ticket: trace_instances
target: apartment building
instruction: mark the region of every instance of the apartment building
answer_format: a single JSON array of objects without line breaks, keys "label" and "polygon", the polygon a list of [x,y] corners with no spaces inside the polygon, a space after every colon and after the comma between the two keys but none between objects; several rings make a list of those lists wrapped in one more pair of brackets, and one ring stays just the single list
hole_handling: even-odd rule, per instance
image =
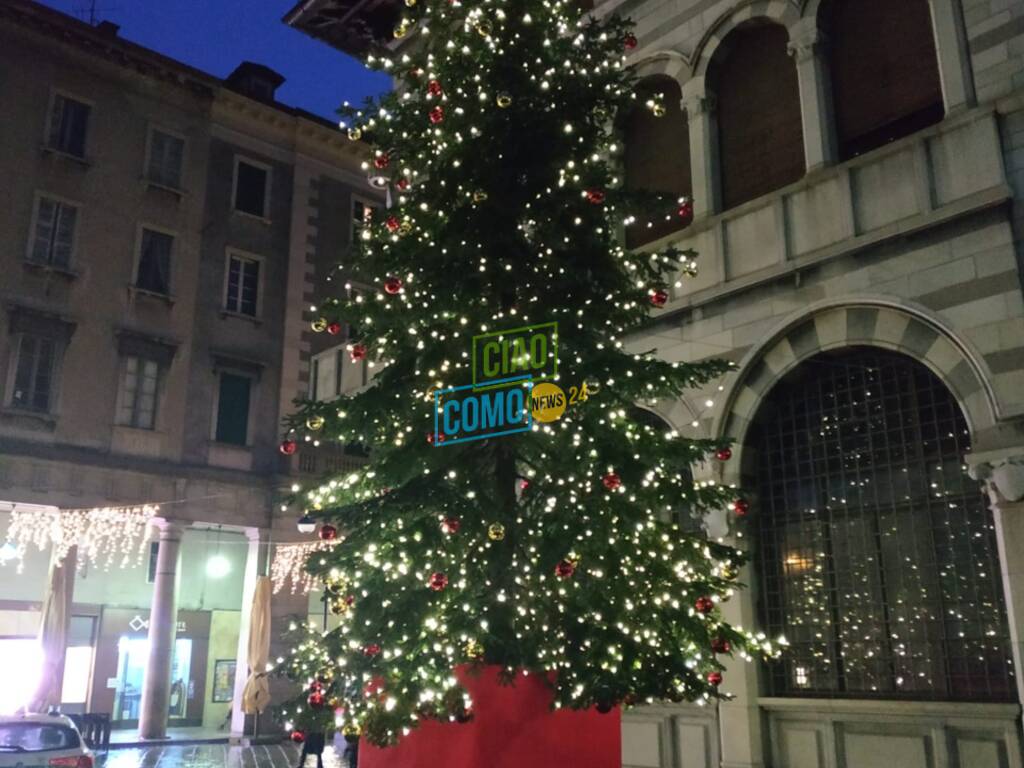
[{"label": "apartment building", "polygon": [[[1001,0],[598,0],[592,12],[634,18],[639,45],[630,54],[643,93],[664,94],[666,113],[623,115],[626,183],[695,197],[694,224],[630,231],[632,244],[653,248],[672,243],[698,250],[700,273],[685,277],[634,344],[671,360],[730,359],[737,369],[700,392],[654,406],[655,416],[686,435],[736,440],[732,458],[696,468],[694,480],[736,483],[748,494],[748,514],[725,510],[704,520],[705,533],[751,550],[753,562],[741,579],[751,587],[725,607],[732,621],[786,636],[791,644],[778,664],[731,663],[722,686],[736,697],[712,707],[669,704],[633,709],[623,715],[623,768],[733,768],[1022,766],[1021,711],[1024,646],[1024,307],[1021,272],[1024,231],[1024,3]],[[285,22],[355,56],[397,48],[392,35],[402,4],[375,0],[304,0],[285,15]]]},{"label": "apartment building", "polygon": [[[246,677],[247,614],[257,575],[264,573],[278,543],[300,539],[292,512],[279,509],[290,476],[350,460],[341,453],[280,455],[281,421],[295,397],[309,395],[314,336],[310,325],[316,273],[344,260],[349,248],[353,213],[362,221],[380,199],[360,169],[361,148],[330,122],[279,102],[274,96],[284,77],[260,64],[245,61],[223,80],[124,40],[115,24],[88,25],[32,1],[16,0],[0,5],[0,148],[0,499],[0,537],[13,510],[59,511],[158,504],[158,536],[137,561],[104,573],[81,556],[75,578],[65,710],[110,713],[116,727],[136,728],[147,738],[162,738],[168,726],[217,726],[229,717],[240,732],[239,693]],[[0,572],[0,654],[12,660],[33,644],[46,577],[47,553],[31,551],[19,564],[8,546]],[[307,612],[307,596],[283,591],[274,597],[274,619]]]}]

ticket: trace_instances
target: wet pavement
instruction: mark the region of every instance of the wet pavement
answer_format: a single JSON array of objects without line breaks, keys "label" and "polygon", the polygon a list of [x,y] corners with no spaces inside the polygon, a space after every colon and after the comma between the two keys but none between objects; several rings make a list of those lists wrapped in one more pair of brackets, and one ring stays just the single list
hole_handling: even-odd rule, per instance
[{"label": "wet pavement", "polygon": [[[98,754],[97,768],[297,768],[300,749],[289,743],[285,744],[247,747],[231,746],[224,744],[207,744],[114,749],[105,755]],[[323,754],[324,768],[347,768],[347,762],[329,745]],[[307,768],[316,768],[316,758],[311,756],[306,761]]]}]

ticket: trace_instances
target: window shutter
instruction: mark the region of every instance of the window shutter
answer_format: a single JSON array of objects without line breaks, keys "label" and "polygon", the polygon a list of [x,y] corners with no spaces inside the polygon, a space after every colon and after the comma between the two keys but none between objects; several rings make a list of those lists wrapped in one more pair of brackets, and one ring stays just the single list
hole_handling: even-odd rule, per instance
[{"label": "window shutter", "polygon": [[256,316],[257,312],[257,307],[259,276],[259,262],[254,260],[244,260],[242,264],[242,276],[240,312],[247,315]]},{"label": "window shutter", "polygon": [[55,228],[58,204],[53,200],[46,198],[40,198],[38,206],[37,219],[31,258],[33,262],[44,264],[49,263]]},{"label": "window shutter", "polygon": [[181,185],[181,176],[183,164],[184,141],[175,137],[167,137],[167,150],[165,164],[165,185],[178,189]]},{"label": "window shutter", "polygon": [[220,379],[216,436],[216,441],[244,446],[247,442],[247,437],[251,381],[246,377],[221,372]]},{"label": "window shutter", "polygon": [[51,263],[55,266],[68,267],[70,263],[74,239],[74,233],[77,216],[77,209],[73,206],[60,204],[57,208],[57,228]]},{"label": "window shutter", "polygon": [[797,181],[804,176],[805,166],[798,78],[795,61],[787,54],[788,34],[784,27],[774,24],[763,24],[735,30],[725,39],[714,64],[713,77],[718,104],[722,201],[726,210]]}]

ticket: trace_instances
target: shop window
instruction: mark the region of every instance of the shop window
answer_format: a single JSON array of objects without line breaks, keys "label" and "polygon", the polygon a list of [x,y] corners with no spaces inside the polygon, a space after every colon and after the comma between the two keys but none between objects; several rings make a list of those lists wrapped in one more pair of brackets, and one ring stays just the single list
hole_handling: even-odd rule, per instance
[{"label": "shop window", "polygon": [[236,157],[234,181],[234,192],[233,197],[235,210],[262,218],[267,218],[270,186],[270,167]]},{"label": "shop window", "polygon": [[87,104],[61,94],[55,94],[53,98],[47,137],[47,146],[57,151],[80,158],[85,156],[86,136],[91,107]]},{"label": "shop window", "polygon": [[171,285],[170,277],[172,252],[174,243],[174,235],[143,227],[141,233],[135,283],[137,289],[166,296],[170,295]]},{"label": "shop window", "polygon": [[241,446],[247,445],[252,380],[246,376],[221,371],[219,378],[219,383],[215,433],[215,441]]},{"label": "shop window", "polygon": [[[628,188],[666,193],[676,198],[692,195],[692,187],[688,119],[681,105],[681,91],[677,81],[666,76],[649,78],[641,83],[637,91],[636,105],[626,118],[623,126],[625,183]],[[676,206],[669,208],[667,221],[660,216],[649,228],[643,218],[627,230],[629,247],[637,247],[666,235],[681,228],[684,220],[675,215]],[[646,105],[647,100],[656,100],[665,113],[657,117]]]},{"label": "shop window", "polygon": [[78,219],[78,206],[46,196],[40,196],[37,201],[31,242],[28,252],[28,261],[35,264],[63,269],[67,269],[70,265],[74,249],[76,228]]},{"label": "shop window", "polygon": [[846,160],[943,120],[944,110],[936,50],[928,0],[832,0],[823,10],[823,23],[829,32],[832,82],[840,156]]},{"label": "shop window", "polygon": [[761,620],[769,636],[785,635],[790,645],[781,659],[768,667],[772,695],[995,701],[1015,700],[1009,636],[992,515],[978,486],[967,474],[962,458],[970,449],[967,424],[952,394],[930,370],[903,355],[869,348],[854,348],[818,356],[799,366],[772,389],[756,416],[748,444],[756,458],[758,560]]},{"label": "shop window", "polygon": [[741,27],[730,33],[717,51],[708,75],[717,100],[722,206],[726,210],[798,181],[805,173],[805,164],[798,79],[795,61],[787,52],[788,36],[785,28],[776,24],[762,23]]}]

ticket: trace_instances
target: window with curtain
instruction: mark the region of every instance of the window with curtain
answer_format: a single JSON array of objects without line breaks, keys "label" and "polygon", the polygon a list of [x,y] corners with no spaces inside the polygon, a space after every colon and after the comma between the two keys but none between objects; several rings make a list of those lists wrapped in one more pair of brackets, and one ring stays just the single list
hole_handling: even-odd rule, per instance
[{"label": "window with curtain", "polygon": [[788,52],[788,32],[783,26],[769,23],[758,23],[736,29],[727,36],[717,51],[709,71],[710,82],[717,101],[721,191],[723,208],[727,210],[798,181],[805,174],[805,162],[798,78],[795,62]]},{"label": "window with curtain", "polygon": [[84,158],[88,122],[91,111],[90,105],[57,93],[54,97],[50,117],[47,143],[50,148],[80,158]]},{"label": "window with curtain", "polygon": [[136,282],[137,288],[154,293],[166,295],[170,295],[170,276],[171,260],[174,237],[168,234],[144,228],[142,232]]},{"label": "window with curtain", "polygon": [[841,159],[848,159],[918,131],[943,119],[944,110],[936,49],[928,0],[832,0],[822,9],[822,21],[828,33],[832,86]]},{"label": "window with curtain", "polygon": [[769,635],[785,634],[791,645],[781,659],[768,666],[772,695],[1006,701],[1015,699],[1008,630],[992,516],[977,483],[967,475],[962,456],[970,449],[967,425],[953,395],[929,369],[907,357],[870,347],[821,354],[799,366],[769,392],[755,419],[747,446],[755,452],[758,499],[754,518],[762,622]]},{"label": "window with curtain", "polygon": [[[629,188],[666,193],[677,197],[692,196],[692,186],[688,119],[681,105],[681,88],[675,80],[665,75],[643,80],[637,90],[636,105],[626,118],[623,127],[625,185]],[[642,219],[626,230],[628,247],[637,247],[669,234],[683,227],[685,222],[670,209],[669,218],[653,221],[649,228]],[[656,99],[664,113],[657,117],[646,105],[646,101]]]}]

